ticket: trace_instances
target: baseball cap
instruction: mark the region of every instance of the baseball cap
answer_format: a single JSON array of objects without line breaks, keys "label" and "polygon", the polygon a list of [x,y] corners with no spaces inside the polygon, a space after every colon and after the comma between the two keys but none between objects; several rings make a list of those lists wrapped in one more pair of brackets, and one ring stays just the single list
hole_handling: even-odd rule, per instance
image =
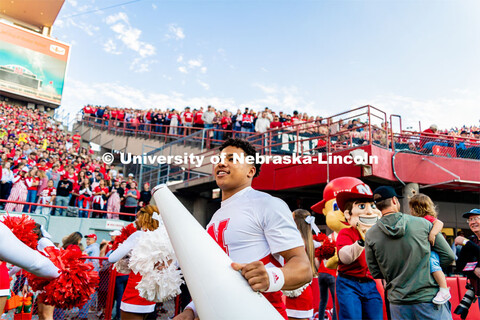
[{"label": "baseball cap", "polygon": [[121,232],[119,230],[116,230],[112,231],[108,234],[111,236],[117,236],[121,235]]},{"label": "baseball cap", "polygon": [[371,190],[369,186],[362,182],[361,183],[356,185],[357,186],[352,187],[350,191],[342,191],[337,194],[336,198],[337,204],[339,208],[342,212],[345,210],[345,206],[348,201],[353,200],[360,200],[373,201],[373,195]]},{"label": "baseball cap", "polygon": [[381,186],[377,188],[376,188],[373,193],[373,198],[375,202],[377,202],[396,197],[399,199],[403,198],[403,196],[400,196],[396,193],[394,188],[390,186]]},{"label": "baseball cap", "polygon": [[464,218],[468,218],[472,215],[480,215],[480,209],[475,208],[469,211],[470,212],[463,213],[462,217]]},{"label": "baseball cap", "polygon": [[89,235],[85,235],[84,238],[92,238],[96,240],[97,240],[97,236],[94,234],[87,234]]},{"label": "baseball cap", "polygon": [[24,172],[28,172],[27,173],[29,172],[28,166],[27,168],[26,166],[22,168],[23,173]]},{"label": "baseball cap", "polygon": [[129,173],[128,176],[129,177],[133,177],[134,176],[133,173]]}]

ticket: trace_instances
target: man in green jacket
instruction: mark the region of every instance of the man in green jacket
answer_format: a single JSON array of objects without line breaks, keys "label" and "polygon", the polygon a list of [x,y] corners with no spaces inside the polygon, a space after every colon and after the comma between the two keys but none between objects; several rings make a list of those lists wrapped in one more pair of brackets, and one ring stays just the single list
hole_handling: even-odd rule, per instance
[{"label": "man in green jacket", "polygon": [[[382,186],[374,190],[374,200],[378,209],[382,211],[383,217],[366,233],[365,250],[368,267],[373,277],[379,279],[385,279],[392,319],[452,319],[449,302],[442,305],[436,305],[431,302],[439,288],[431,275],[429,258],[431,250],[428,238],[432,224],[425,219],[411,216],[400,212],[400,204],[394,188]],[[440,232],[436,238],[433,250],[438,253],[441,266],[446,267],[454,261],[454,254]]]}]

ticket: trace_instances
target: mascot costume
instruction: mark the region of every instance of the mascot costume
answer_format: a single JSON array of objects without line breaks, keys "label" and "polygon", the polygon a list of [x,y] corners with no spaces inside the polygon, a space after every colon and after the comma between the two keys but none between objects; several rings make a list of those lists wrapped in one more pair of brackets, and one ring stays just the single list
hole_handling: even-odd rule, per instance
[{"label": "mascot costume", "polygon": [[[340,177],[333,180],[327,184],[323,192],[323,200],[312,206],[311,208],[314,212],[325,215],[326,219],[326,223],[329,228],[335,232],[330,237],[330,241],[335,241],[340,230],[351,227],[345,218],[344,214],[338,207],[336,198],[338,193],[344,191],[350,191],[355,186],[363,182],[357,178],[349,177]],[[336,269],[338,264],[338,256],[336,253],[326,262],[326,267],[330,269]]]},{"label": "mascot costume", "polygon": [[[338,207],[336,198],[338,193],[342,191],[349,191],[355,186],[363,182],[359,179],[351,177],[340,177],[333,180],[327,184],[323,192],[323,200],[312,206],[311,208],[315,213],[323,214],[326,218],[326,224],[334,232],[327,237],[329,238],[314,237],[315,240],[323,244],[316,249],[315,255],[319,262],[318,276],[320,288],[320,296],[319,315],[326,315],[329,319],[336,320],[337,311],[334,304],[335,298],[335,291],[336,271],[338,264],[338,257],[335,247],[335,243],[339,232],[343,229],[350,227],[343,213]],[[328,292],[330,292],[332,300],[328,300]]]},{"label": "mascot costume", "polygon": [[373,194],[369,186],[361,182],[348,191],[342,191],[338,193],[336,198],[338,207],[342,212],[350,227],[340,230],[336,243],[338,258],[338,272],[336,284],[337,296],[339,307],[338,314],[340,319],[383,319],[383,301],[377,289],[377,285],[370,273],[366,262],[364,246],[365,246],[365,232],[381,218],[381,213],[376,207],[373,200]]}]

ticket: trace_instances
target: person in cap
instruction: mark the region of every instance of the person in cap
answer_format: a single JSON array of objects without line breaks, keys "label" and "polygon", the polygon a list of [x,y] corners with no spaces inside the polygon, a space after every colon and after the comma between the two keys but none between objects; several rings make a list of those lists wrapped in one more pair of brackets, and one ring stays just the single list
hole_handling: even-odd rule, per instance
[{"label": "person in cap", "polygon": [[[99,257],[100,255],[100,247],[98,243],[97,242],[97,238],[96,234],[92,233],[92,234],[85,235],[87,247],[85,249],[85,254],[89,256],[95,257]],[[87,258],[86,263],[92,262],[94,266],[96,271],[98,271],[98,268],[99,264],[97,259],[88,259]]]},{"label": "person in cap", "polygon": [[[438,286],[430,272],[430,244],[427,240],[433,225],[425,219],[405,214],[400,211],[399,197],[393,188],[388,186],[383,186],[376,189],[373,196],[376,206],[382,213],[383,217],[373,226],[366,233],[365,251],[367,263],[372,276],[377,279],[385,279],[390,307],[391,319],[452,319],[449,302],[437,306],[432,301],[438,291]],[[433,249],[439,256],[440,265],[446,267],[454,261],[454,255],[447,242],[441,234],[437,234],[434,244]]]},{"label": "person in cap", "polygon": [[[456,264],[457,270],[463,271],[467,277],[474,290],[476,296],[480,296],[480,267],[474,262],[480,261],[480,209],[475,208],[465,213],[461,216],[466,219],[471,230],[474,234],[468,238],[461,236],[457,236],[455,239],[455,245],[460,245],[464,247],[461,250]],[[469,262],[473,262],[474,268],[468,268],[467,266]],[[479,307],[480,305],[480,299],[479,301]]]},{"label": "person in cap", "polygon": [[[87,247],[85,249],[84,253],[89,256],[96,257],[100,257],[100,246],[97,242],[97,237],[94,233],[85,235]],[[92,307],[97,297],[97,291],[90,298],[90,300],[79,310],[78,318],[82,320],[87,320],[90,307]],[[86,259],[86,263],[92,263],[95,271],[99,271],[99,259]]]},{"label": "person in cap", "polygon": [[342,191],[337,194],[336,199],[339,208],[343,213],[350,227],[340,230],[337,238],[336,245],[339,259],[338,266],[338,274],[336,284],[336,289],[339,307],[338,314],[339,319],[383,319],[383,301],[376,287],[376,284],[367,266],[365,255],[365,232],[380,219],[381,213],[376,207],[373,201],[373,195],[370,187],[362,182],[361,182],[347,191]]}]

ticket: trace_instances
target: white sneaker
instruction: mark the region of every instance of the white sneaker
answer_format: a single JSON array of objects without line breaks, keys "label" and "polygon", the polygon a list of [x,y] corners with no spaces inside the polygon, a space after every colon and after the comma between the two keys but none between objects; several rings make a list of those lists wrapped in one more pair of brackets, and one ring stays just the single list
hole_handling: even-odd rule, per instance
[{"label": "white sneaker", "polygon": [[451,297],[450,291],[439,290],[438,292],[432,301],[435,304],[440,305],[446,303]]}]

